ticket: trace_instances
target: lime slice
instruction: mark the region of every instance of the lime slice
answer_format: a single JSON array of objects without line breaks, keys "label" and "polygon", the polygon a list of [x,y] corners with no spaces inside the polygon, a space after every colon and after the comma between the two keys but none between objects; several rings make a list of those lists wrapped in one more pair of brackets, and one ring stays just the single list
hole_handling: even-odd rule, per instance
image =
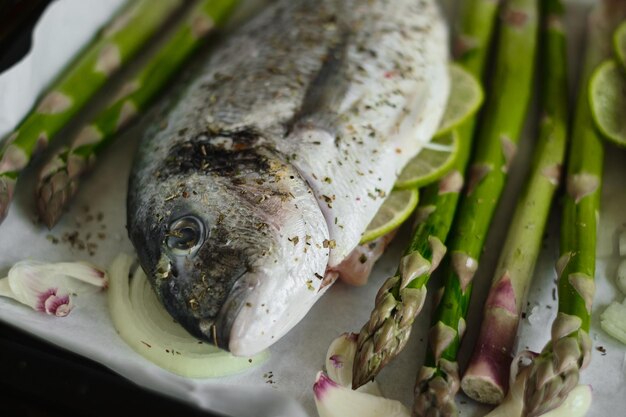
[{"label": "lime slice", "polygon": [[460,66],[456,64],[451,64],[449,68],[451,80],[451,91],[445,111],[436,136],[442,135],[450,131],[465,121],[476,113],[483,101],[484,97],[483,91],[480,83],[475,77]]},{"label": "lime slice", "polygon": [[601,64],[595,71],[592,76],[589,87],[589,96],[591,110],[593,117],[600,132],[609,140],[620,146],[626,146],[626,77],[621,67],[612,59]]},{"label": "lime slice", "polygon": [[360,243],[365,243],[376,239],[390,232],[400,226],[412,213],[416,207],[419,199],[417,189],[412,189],[408,190],[400,190],[391,192],[367,228],[363,235]]},{"label": "lime slice", "polygon": [[454,130],[444,135],[433,138],[431,142],[424,146],[424,149],[407,164],[400,174],[395,184],[395,189],[400,189],[419,188],[434,182],[444,176],[451,168],[456,160],[459,148],[459,139],[457,131]]},{"label": "lime slice", "polygon": [[614,35],[614,46],[616,54],[620,61],[623,68],[626,69],[626,21],[619,26]]}]

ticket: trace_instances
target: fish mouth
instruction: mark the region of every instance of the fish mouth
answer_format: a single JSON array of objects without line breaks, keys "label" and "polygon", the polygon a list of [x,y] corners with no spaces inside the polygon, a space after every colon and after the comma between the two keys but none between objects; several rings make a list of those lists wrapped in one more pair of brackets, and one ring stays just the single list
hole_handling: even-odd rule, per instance
[{"label": "fish mouth", "polygon": [[[249,292],[254,290],[254,286],[246,282],[245,277],[249,271],[244,269],[238,275],[233,277],[233,285],[221,303],[217,300],[203,300],[192,292],[184,291],[183,288],[192,288],[194,282],[199,282],[203,279],[201,273],[187,275],[180,272],[184,270],[184,261],[169,259],[164,252],[151,275],[158,297],[170,315],[188,332],[195,337],[210,343],[221,349],[229,351],[231,332],[234,323],[239,313],[245,304]],[[217,314],[210,312],[216,310]],[[202,305],[203,301],[207,304]],[[208,307],[208,311],[204,310]]]},{"label": "fish mouth", "polygon": [[219,348],[232,352],[236,357],[238,352],[231,351],[232,332],[235,322],[241,311],[245,306],[249,295],[253,292],[256,287],[256,283],[252,283],[245,279],[246,271],[237,278],[222,307],[215,321],[215,332],[213,341]]}]

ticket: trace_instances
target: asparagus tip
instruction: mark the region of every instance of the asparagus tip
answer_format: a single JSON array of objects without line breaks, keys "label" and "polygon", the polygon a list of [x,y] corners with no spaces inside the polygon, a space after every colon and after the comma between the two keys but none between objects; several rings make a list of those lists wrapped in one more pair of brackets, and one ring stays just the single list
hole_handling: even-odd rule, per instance
[{"label": "asparagus tip", "polygon": [[0,176],[0,224],[6,218],[11,201],[12,201],[15,183],[15,180],[12,179],[5,176]]},{"label": "asparagus tip", "polygon": [[[379,356],[373,352],[373,344],[369,337],[365,342],[359,341],[357,350],[355,354],[355,365],[353,368],[352,389],[355,390],[372,380],[382,366]],[[359,335],[360,340],[363,335]]]},{"label": "asparagus tip", "polygon": [[373,380],[383,367],[393,359],[402,350],[408,339],[409,332],[404,329],[398,329],[396,324],[392,318],[388,318],[378,331],[372,334],[361,332],[357,344],[358,347],[355,356],[353,374],[352,388],[356,389]]},{"label": "asparagus tip", "polygon": [[[370,319],[363,327],[358,337],[353,370],[353,389],[360,387],[373,379],[383,367],[399,354],[407,343],[411,332],[411,327],[415,318],[420,312],[423,307],[426,296],[426,288],[412,288],[406,287],[406,283],[415,276],[425,272],[421,269],[426,261],[420,256],[423,262],[408,261],[401,263],[401,276],[390,277],[381,288],[376,298],[376,304],[371,314]],[[414,259],[413,255],[407,255],[403,259]],[[394,295],[394,289],[399,291],[397,299]],[[408,275],[411,279],[402,279]],[[428,262],[426,270],[431,266]]]},{"label": "asparagus tip", "polygon": [[449,373],[444,373],[445,376],[439,375],[435,375],[436,369],[425,366],[420,373],[418,379],[415,389],[415,397],[413,415],[417,417],[427,416],[458,417],[459,413],[454,399],[459,387],[458,376],[458,369],[454,367],[454,371]]},{"label": "asparagus tip", "polygon": [[61,216],[62,211],[57,211],[50,208],[52,206],[47,206],[45,202],[43,202],[38,198],[38,206],[37,206],[39,214],[39,218],[42,223],[49,229],[47,230],[52,230],[59,220]]},{"label": "asparagus tip", "polygon": [[67,206],[75,194],[78,186],[80,176],[84,170],[83,164],[77,164],[72,168],[69,161],[66,150],[62,150],[59,154],[55,155],[42,169],[36,191],[37,201],[37,208],[41,221],[51,230],[59,220]]},{"label": "asparagus tip", "polygon": [[[537,417],[550,411],[555,409],[563,403],[570,392],[577,386],[579,379],[579,370],[576,368],[560,374],[555,372],[549,377],[542,375],[537,375],[538,371],[551,372],[551,364],[545,364],[546,360],[550,361],[554,359],[549,357],[537,363],[536,369],[532,369],[524,393],[524,414],[530,417]],[[541,380],[543,376],[544,381]]]},{"label": "asparagus tip", "polygon": [[591,341],[586,331],[581,328],[581,321],[577,324],[579,328],[572,328],[572,324],[576,325],[570,316],[560,313],[552,324],[552,342],[547,345],[541,355],[533,361],[524,393],[525,416],[533,417],[541,415],[559,406],[578,383],[580,375],[580,370],[589,360],[591,349]]},{"label": "asparagus tip", "polygon": [[43,182],[38,185],[37,196],[37,207],[40,219],[50,230],[56,225],[63,213],[71,196],[67,194],[65,189],[58,190],[54,190],[54,178],[49,178],[48,181]]}]

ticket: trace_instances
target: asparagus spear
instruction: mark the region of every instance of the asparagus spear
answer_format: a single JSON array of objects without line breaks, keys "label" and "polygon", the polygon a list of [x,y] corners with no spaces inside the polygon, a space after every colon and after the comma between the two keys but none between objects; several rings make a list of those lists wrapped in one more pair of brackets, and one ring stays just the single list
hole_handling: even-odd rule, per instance
[{"label": "asparagus spear", "polygon": [[[426,188],[423,195],[421,206],[418,210],[418,224],[404,258],[399,272],[401,276],[395,276],[388,279],[379,291],[369,321],[363,326],[358,338],[358,344],[353,371],[353,389],[358,387],[373,379],[383,366],[393,359],[402,349],[409,337],[412,323],[421,310],[426,294],[426,286],[431,274],[438,265],[445,252],[445,241],[453,219],[463,181],[463,176],[469,157],[476,119],[472,117],[462,124],[458,129],[460,147],[457,159],[450,173],[441,181]],[[482,76],[493,32],[498,2],[491,0],[469,0],[463,12],[462,31],[457,36],[455,43],[456,61],[477,78]],[[418,273],[410,275],[410,268],[417,268]]]},{"label": "asparagus spear", "polygon": [[21,171],[28,163],[36,150],[46,147],[58,132],[111,76],[115,72],[136,53],[169,17],[174,10],[182,4],[182,0],[164,0],[160,1],[140,0],[129,4],[101,33],[91,46],[71,64],[66,73],[53,84],[45,96],[40,100],[35,108],[9,137],[0,151],[0,222],[5,218],[11,201],[16,181]]},{"label": "asparagus spear", "polygon": [[468,396],[478,401],[493,404],[500,403],[508,390],[509,372],[514,344],[522,308],[539,251],[552,200],[559,182],[566,144],[568,115],[565,35],[563,29],[563,7],[560,0],[548,0],[544,3],[543,26],[544,32],[541,59],[541,72],[544,76],[542,92],[543,112],[538,144],[534,156],[531,171],[516,207],[485,306],[480,333],[469,365],[461,382],[462,389]]},{"label": "asparagus spear", "polygon": [[77,191],[81,177],[95,162],[98,156],[115,138],[115,134],[144,111],[150,102],[198,45],[214,24],[222,22],[237,2],[236,0],[202,0],[190,9],[182,24],[171,35],[166,42],[137,72],[131,79],[124,83],[107,107],[77,134],[68,148],[61,149],[41,170],[37,192],[37,207],[41,218],[50,229],[54,226]]},{"label": "asparagus spear", "polygon": [[594,126],[588,100],[588,86],[592,70],[611,53],[611,34],[621,19],[626,18],[626,2],[613,0],[599,4],[590,16],[588,41],[584,68],[573,127],[572,143],[568,156],[568,168],[561,229],[560,257],[557,263],[559,304],[558,313],[551,330],[551,340],[532,364],[524,394],[524,416],[538,416],[558,406],[578,383],[580,370],[588,366],[591,356],[591,342],[589,335],[591,310],[595,287],[594,281],[597,229],[604,150],[602,140]]},{"label": "asparagus spear", "polygon": [[447,269],[444,282],[434,314],[425,363],[419,373],[415,389],[414,414],[419,416],[432,415],[450,416],[459,414],[453,399],[460,386],[456,356],[465,328],[465,320],[472,289],[472,280],[476,271],[488,229],[505,182],[508,168],[514,156],[529,102],[532,85],[538,15],[536,0],[508,0],[503,7],[492,94],[488,96],[483,122],[479,133],[476,153],[470,169],[466,194],[462,199],[452,232],[450,244],[450,262]]}]

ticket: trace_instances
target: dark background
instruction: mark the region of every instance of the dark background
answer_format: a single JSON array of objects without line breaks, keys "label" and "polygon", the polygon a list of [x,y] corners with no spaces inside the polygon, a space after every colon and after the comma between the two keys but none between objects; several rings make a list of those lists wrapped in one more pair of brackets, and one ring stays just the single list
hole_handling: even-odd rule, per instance
[{"label": "dark background", "polygon": [[0,0],[0,72],[2,72],[25,55],[30,48],[32,28],[44,10],[54,0]]},{"label": "dark background", "polygon": [[[0,322],[0,417],[106,416],[135,413],[152,416],[220,417],[214,414],[200,411],[188,405],[143,389],[94,362],[46,343]],[[30,50],[32,29],[44,10],[53,0],[0,0],[0,74],[22,58]]]},{"label": "dark background", "polygon": [[113,373],[106,368],[92,361],[53,346],[6,325],[0,324],[0,415],[4,417],[109,416],[136,413],[141,416],[153,416],[218,417],[217,415],[200,411],[188,405],[145,390]]}]

